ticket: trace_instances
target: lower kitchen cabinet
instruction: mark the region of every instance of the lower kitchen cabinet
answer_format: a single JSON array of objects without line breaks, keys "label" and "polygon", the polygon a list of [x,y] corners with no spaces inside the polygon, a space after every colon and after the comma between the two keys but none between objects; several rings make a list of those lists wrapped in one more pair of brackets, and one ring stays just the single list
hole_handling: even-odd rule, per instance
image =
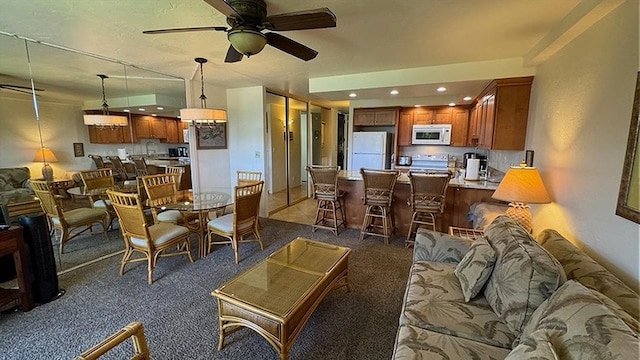
[{"label": "lower kitchen cabinet", "polygon": [[446,226],[447,230],[449,226],[468,228],[472,228],[472,223],[468,220],[467,215],[472,204],[478,202],[499,202],[491,198],[495,190],[487,189],[481,189],[457,187],[450,186],[447,190],[446,197],[445,211],[443,215],[443,222]]}]

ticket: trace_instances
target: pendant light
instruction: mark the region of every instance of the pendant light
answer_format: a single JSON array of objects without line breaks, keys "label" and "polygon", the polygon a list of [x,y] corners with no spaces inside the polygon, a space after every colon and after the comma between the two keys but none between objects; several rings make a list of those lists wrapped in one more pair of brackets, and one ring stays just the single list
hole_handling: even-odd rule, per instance
[{"label": "pendant light", "polygon": [[104,79],[108,78],[108,75],[98,74],[96,75],[101,79],[102,97],[102,114],[91,114],[83,116],[85,125],[90,125],[97,126],[101,128],[108,128],[115,129],[121,126],[128,126],[128,117],[119,115],[109,115],[109,111],[105,93]]},{"label": "pendant light", "polygon": [[207,98],[204,93],[204,86],[203,64],[207,62],[207,59],[198,57],[194,59],[196,63],[198,63],[200,68],[201,84],[201,93],[200,98],[201,104],[201,108],[186,108],[180,110],[180,117],[183,122],[192,122],[196,127],[209,126],[215,126],[218,122],[227,122],[227,115],[226,110],[223,109],[207,108],[206,103]]}]

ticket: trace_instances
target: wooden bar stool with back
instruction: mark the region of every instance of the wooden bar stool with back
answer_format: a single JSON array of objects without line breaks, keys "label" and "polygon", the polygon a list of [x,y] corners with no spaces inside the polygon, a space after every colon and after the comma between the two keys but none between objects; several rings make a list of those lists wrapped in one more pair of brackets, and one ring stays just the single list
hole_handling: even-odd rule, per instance
[{"label": "wooden bar stool with back", "polygon": [[313,185],[313,195],[317,202],[317,207],[316,214],[312,230],[315,232],[318,228],[331,230],[337,237],[339,232],[338,228],[342,226],[346,228],[346,222],[343,205],[345,192],[338,189],[338,178],[339,166],[331,166],[309,165],[307,170],[311,176]]},{"label": "wooden bar stool with back", "polygon": [[425,226],[434,231],[438,231],[436,220],[438,216],[444,212],[445,202],[445,196],[451,176],[450,174],[436,174],[423,171],[409,171],[409,177],[411,189],[411,194],[408,203],[412,212],[412,217],[405,245],[408,247],[414,244],[413,235],[421,225]]},{"label": "wooden bar stool with back", "polygon": [[393,221],[391,214],[391,208],[393,197],[393,191],[399,173],[394,170],[378,170],[361,168],[360,171],[363,178],[364,186],[364,196],[363,200],[366,207],[363,223],[359,240],[363,240],[366,235],[379,236],[383,237],[388,246],[391,235],[394,231]]}]

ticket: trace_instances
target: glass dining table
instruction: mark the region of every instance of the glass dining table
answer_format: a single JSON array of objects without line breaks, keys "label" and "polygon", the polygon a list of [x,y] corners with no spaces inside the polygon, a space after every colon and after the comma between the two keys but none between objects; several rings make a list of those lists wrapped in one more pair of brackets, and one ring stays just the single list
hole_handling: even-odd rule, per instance
[{"label": "glass dining table", "polygon": [[199,257],[203,257],[207,255],[206,231],[210,213],[221,214],[226,207],[233,204],[233,188],[209,188],[205,190],[196,191],[188,190],[181,190],[177,192],[176,203],[168,203],[156,206],[160,210],[179,210],[187,219],[185,226],[198,235],[199,239]]}]

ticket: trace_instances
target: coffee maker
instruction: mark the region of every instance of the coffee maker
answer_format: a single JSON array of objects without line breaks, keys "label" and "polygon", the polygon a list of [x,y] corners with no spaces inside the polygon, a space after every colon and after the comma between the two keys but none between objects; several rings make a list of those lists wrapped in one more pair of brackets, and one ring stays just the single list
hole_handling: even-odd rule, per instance
[{"label": "coffee maker", "polygon": [[476,153],[470,152],[468,153],[464,153],[463,158],[463,166],[466,170],[467,166],[467,163],[468,159],[479,159],[480,161],[479,171],[485,171],[487,168],[487,156]]},{"label": "coffee maker", "polygon": [[187,147],[178,147],[177,152],[178,150],[178,157],[188,157],[188,154]]},{"label": "coffee maker", "polygon": [[179,150],[176,148],[169,148],[168,151],[169,157],[178,157],[179,155]]}]

